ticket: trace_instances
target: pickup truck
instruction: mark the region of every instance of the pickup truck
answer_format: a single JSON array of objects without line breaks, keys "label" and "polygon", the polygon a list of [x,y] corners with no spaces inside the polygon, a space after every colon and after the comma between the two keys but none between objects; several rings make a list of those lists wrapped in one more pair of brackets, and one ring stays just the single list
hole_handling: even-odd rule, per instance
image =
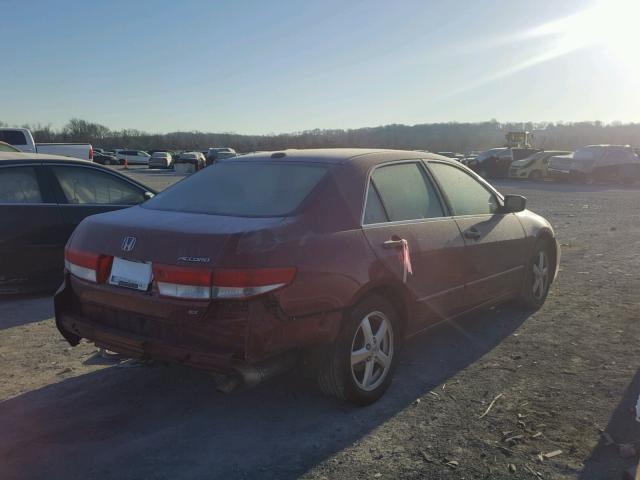
[{"label": "pickup truck", "polygon": [[93,149],[91,144],[85,143],[40,143],[36,144],[30,131],[24,128],[0,128],[0,141],[8,143],[23,152],[32,153],[49,154],[76,158],[93,161]]}]

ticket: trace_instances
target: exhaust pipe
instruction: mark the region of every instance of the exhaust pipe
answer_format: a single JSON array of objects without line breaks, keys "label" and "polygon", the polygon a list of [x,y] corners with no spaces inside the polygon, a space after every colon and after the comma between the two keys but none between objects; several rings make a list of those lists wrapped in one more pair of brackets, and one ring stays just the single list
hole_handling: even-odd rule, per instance
[{"label": "exhaust pipe", "polygon": [[295,366],[299,358],[298,352],[292,351],[256,364],[237,363],[233,368],[234,372],[230,374],[212,374],[215,382],[217,390],[223,393],[230,393],[242,386],[247,387],[252,387],[289,370]]}]

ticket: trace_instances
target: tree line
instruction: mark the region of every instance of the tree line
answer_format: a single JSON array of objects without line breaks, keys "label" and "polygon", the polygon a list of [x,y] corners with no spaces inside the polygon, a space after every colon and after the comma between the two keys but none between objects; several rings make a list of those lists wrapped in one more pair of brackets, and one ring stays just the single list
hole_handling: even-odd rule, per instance
[{"label": "tree line", "polygon": [[[436,123],[412,125],[393,124],[381,126],[352,129],[317,129],[281,134],[259,135],[246,135],[234,133],[209,133],[197,131],[180,131],[160,134],[131,129],[113,130],[103,125],[75,118],[58,130],[48,125],[20,125],[31,130],[37,142],[87,142],[102,148],[122,148],[146,150],[163,149],[180,151],[195,150],[204,150],[210,147],[231,147],[241,152],[282,150],[288,148],[362,147],[367,148],[420,149],[434,151],[467,152],[473,150],[483,150],[504,145],[506,132],[526,129],[534,134],[534,147],[546,149],[561,149],[572,150],[588,144],[628,144],[635,147],[640,146],[640,123],[608,123],[598,122],[520,122],[502,123],[495,120],[473,123]],[[0,121],[0,127],[9,125]]]}]

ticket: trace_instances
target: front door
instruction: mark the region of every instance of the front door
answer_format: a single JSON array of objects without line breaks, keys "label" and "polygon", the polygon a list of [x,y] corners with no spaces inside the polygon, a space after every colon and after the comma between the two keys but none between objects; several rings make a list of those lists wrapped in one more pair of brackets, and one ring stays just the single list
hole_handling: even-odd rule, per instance
[{"label": "front door", "polygon": [[429,167],[447,199],[466,244],[465,254],[468,260],[468,274],[465,289],[465,300],[469,308],[488,302],[492,302],[512,295],[520,290],[523,282],[524,268],[523,262],[526,257],[526,240],[524,230],[515,214],[511,213],[505,214],[499,212],[499,200],[491,190],[467,172],[453,165],[437,162],[429,162]]},{"label": "front door", "polygon": [[[389,276],[397,285],[403,285],[411,304],[409,334],[424,328],[429,323],[449,317],[463,308],[465,263],[463,241],[455,221],[448,216],[439,196],[422,163],[413,161],[380,166],[373,171],[368,189],[363,225],[363,231],[371,247],[380,261],[381,267],[378,272],[373,271],[372,276]],[[406,240],[407,250],[403,249]]]}]

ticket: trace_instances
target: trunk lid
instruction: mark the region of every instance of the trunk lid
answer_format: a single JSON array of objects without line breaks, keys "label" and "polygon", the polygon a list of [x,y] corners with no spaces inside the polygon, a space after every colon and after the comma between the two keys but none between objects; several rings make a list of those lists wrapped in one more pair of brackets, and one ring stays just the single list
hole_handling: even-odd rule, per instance
[{"label": "trunk lid", "polygon": [[138,206],[89,217],[78,226],[68,244],[73,248],[135,261],[154,262],[172,265],[214,266],[219,265],[227,250],[236,251],[238,240],[245,235],[272,229],[284,221],[283,217],[256,218],[221,216],[206,214],[155,210]]}]

